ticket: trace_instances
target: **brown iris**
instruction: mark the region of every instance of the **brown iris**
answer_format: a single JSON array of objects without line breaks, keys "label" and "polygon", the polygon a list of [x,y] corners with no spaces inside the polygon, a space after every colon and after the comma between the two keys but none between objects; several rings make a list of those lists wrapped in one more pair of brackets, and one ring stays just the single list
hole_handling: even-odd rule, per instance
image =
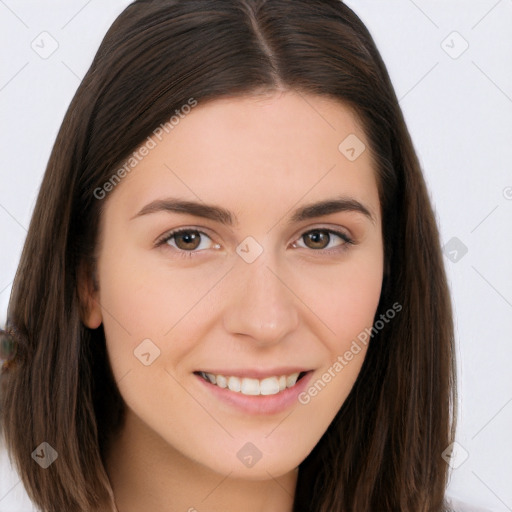
[{"label": "brown iris", "polygon": [[[330,234],[326,231],[319,230],[315,230],[303,235],[306,244],[309,248],[316,249],[321,249],[325,248],[328,244],[330,240]],[[307,240],[312,241],[312,245],[308,245]]]},{"label": "brown iris", "polygon": [[200,244],[200,240],[201,234],[197,231],[185,231],[187,232],[176,233],[174,236],[176,242],[176,246],[180,249],[185,250],[193,250],[197,248]]}]

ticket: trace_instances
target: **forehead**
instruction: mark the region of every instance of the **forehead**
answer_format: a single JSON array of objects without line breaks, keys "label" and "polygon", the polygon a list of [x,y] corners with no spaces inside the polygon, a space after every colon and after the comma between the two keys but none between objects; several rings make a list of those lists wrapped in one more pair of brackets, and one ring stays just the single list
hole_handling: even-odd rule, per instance
[{"label": "forehead", "polygon": [[375,171],[364,132],[352,110],[342,103],[330,98],[287,91],[270,95],[221,98],[198,104],[175,119],[172,129],[160,135],[160,139],[152,137],[155,144],[117,186],[108,202],[115,208],[122,205],[133,213],[149,201],[169,195],[233,206],[237,210],[275,206],[289,207],[304,198],[304,203],[335,195],[345,195],[353,197],[369,205],[377,219],[380,213]]}]

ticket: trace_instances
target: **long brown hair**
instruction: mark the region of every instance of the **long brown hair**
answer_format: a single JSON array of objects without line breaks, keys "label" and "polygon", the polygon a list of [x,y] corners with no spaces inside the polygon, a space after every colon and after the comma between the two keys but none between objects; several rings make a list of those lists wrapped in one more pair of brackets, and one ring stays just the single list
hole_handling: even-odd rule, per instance
[{"label": "long brown hair", "polygon": [[[455,420],[455,383],[452,310],[435,218],[415,151],[386,68],[367,28],[348,7],[338,0],[138,0],[129,5],[109,29],[63,120],[42,183],[11,294],[7,325],[15,330],[16,354],[1,376],[1,422],[7,445],[30,498],[45,512],[90,512],[109,502],[111,490],[102,459],[110,436],[118,430],[124,406],[108,364],[103,327],[91,331],[82,324],[79,284],[82,274],[91,279],[98,226],[104,203],[95,194],[132,153],[160,125],[166,122],[192,98],[201,103],[218,98],[265,93],[280,89],[331,97],[352,108],[362,123],[375,164],[383,222],[385,273],[376,319],[397,301],[404,309],[372,337],[361,372],[347,400],[317,445],[300,466],[294,512],[442,511],[448,467],[441,455],[453,439]],[[41,442],[48,442],[60,456],[44,471],[30,455]]]}]

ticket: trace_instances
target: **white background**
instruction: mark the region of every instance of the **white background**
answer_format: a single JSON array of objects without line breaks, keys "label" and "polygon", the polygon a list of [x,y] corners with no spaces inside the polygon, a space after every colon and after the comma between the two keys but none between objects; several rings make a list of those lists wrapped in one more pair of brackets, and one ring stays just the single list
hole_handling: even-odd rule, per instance
[{"label": "white background", "polygon": [[[424,171],[438,219],[443,244],[459,244],[445,259],[455,308],[458,350],[460,405],[457,454],[448,492],[468,502],[495,511],[512,511],[512,373],[510,369],[512,353],[512,0],[451,1],[401,0],[349,0],[349,4],[364,21],[374,37],[390,73]],[[63,115],[101,40],[113,20],[129,2],[125,0],[45,0],[0,0],[0,105],[2,121],[0,125],[0,326],[4,323],[11,286],[42,176]],[[32,510],[16,474],[9,467],[4,450],[0,454],[0,512],[28,512]],[[58,49],[45,60],[31,47],[51,49],[51,39],[41,33],[46,31],[58,42]],[[460,251],[463,243],[468,253]]]}]

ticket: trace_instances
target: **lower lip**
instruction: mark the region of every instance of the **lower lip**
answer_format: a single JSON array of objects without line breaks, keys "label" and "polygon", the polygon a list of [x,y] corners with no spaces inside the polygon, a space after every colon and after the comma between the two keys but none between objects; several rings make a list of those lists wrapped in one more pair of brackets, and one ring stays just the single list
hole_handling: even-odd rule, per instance
[{"label": "lower lip", "polygon": [[222,388],[207,381],[199,375],[195,375],[202,385],[217,398],[242,412],[257,415],[269,415],[281,412],[298,402],[298,397],[306,388],[311,378],[313,372],[309,371],[292,387],[273,395],[245,395],[240,392],[236,392],[232,391],[227,388]]}]

